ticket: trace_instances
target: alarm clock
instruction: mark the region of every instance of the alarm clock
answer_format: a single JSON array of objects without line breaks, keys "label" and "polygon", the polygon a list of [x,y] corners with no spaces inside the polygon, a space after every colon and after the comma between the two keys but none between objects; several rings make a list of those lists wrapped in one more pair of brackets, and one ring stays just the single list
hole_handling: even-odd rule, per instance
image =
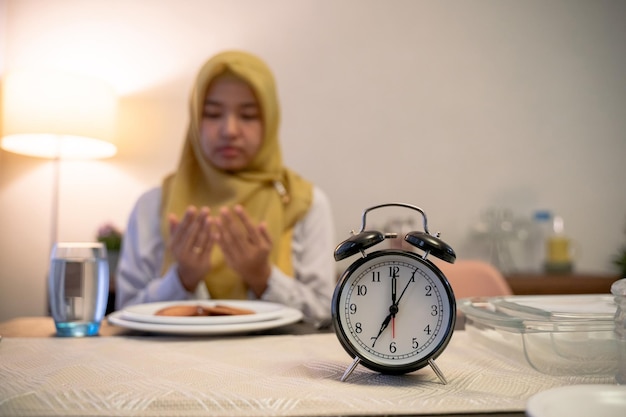
[{"label": "alarm clock", "polygon": [[[439,233],[431,234],[428,229],[426,214],[420,207],[404,203],[387,203],[368,208],[363,211],[361,229],[336,247],[334,257],[337,262],[357,254],[361,255],[342,274],[334,291],[332,302],[332,320],[337,338],[345,350],[354,359],[340,380],[345,381],[357,365],[361,364],[370,369],[385,374],[405,374],[429,365],[442,383],[447,385],[447,380],[434,361],[446,349],[454,330],[456,319],[456,301],[451,285],[440,269],[427,258],[433,256],[453,264],[456,259],[455,251],[439,238]],[[366,217],[370,211],[395,206],[417,211],[423,218],[423,231],[411,231],[404,236],[404,240],[419,251],[386,248],[366,253],[366,250],[388,239],[400,238],[397,233],[385,233],[366,229]]]}]

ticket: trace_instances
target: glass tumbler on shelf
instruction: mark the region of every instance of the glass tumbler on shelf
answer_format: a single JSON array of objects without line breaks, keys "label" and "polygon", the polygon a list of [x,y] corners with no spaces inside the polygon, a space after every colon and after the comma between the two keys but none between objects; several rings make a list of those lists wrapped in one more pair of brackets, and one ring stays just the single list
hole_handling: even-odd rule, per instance
[{"label": "glass tumbler on shelf", "polygon": [[69,337],[97,335],[106,310],[108,294],[109,277],[107,255],[105,246],[98,242],[59,242],[53,247],[50,260],[49,285],[49,297],[51,313],[55,323],[57,335]]}]

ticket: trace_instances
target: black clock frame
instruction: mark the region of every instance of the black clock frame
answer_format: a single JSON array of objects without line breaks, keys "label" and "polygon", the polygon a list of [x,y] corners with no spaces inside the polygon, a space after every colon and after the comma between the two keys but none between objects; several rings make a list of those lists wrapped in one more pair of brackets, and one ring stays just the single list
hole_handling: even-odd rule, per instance
[{"label": "black clock frame", "polygon": [[[331,307],[332,320],[336,336],[344,349],[352,358],[360,357],[360,363],[371,370],[385,374],[398,375],[412,372],[420,369],[428,365],[430,360],[434,360],[444,351],[452,337],[456,322],[456,300],[450,284],[446,277],[435,264],[415,253],[396,249],[387,249],[371,253],[357,260],[346,269],[340,278],[333,295]],[[345,286],[354,273],[365,263],[379,257],[391,256],[389,255],[406,256],[432,270],[443,286],[450,301],[450,316],[449,323],[444,323],[442,327],[449,330],[445,338],[441,340],[437,346],[429,349],[432,353],[412,363],[397,366],[389,365],[380,365],[362,356],[352,344],[341,324],[340,316],[342,309],[340,305],[340,298]]]}]

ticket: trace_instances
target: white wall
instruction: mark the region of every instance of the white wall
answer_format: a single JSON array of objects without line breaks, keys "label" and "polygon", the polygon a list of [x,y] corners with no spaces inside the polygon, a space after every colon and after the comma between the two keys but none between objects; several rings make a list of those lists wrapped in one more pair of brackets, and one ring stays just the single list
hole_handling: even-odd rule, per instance
[{"label": "white wall", "polygon": [[[117,141],[120,153],[113,159],[95,162],[67,162],[62,166],[59,235],[60,240],[92,240],[98,226],[109,219],[123,226],[136,197],[175,167],[185,128],[187,95],[196,70],[207,57],[222,49],[236,47],[260,54],[276,72],[283,108],[282,141],[286,163],[324,188],[332,200],[338,241],[360,225],[362,209],[378,203],[402,200],[425,208],[431,229],[439,230],[461,257],[487,256],[474,246],[468,234],[485,210],[502,206],[528,218],[536,208],[548,208],[563,216],[568,232],[583,248],[576,266],[579,271],[612,272],[610,258],[625,241],[626,195],[623,182],[626,177],[626,2],[615,0],[446,1],[306,0],[133,0],[0,0],[5,23],[0,26],[5,41],[4,71],[27,66],[51,67],[101,76],[113,84],[122,98]],[[45,313],[45,278],[49,245],[52,163],[0,151],[0,319]],[[380,225],[388,214],[371,220]]]}]

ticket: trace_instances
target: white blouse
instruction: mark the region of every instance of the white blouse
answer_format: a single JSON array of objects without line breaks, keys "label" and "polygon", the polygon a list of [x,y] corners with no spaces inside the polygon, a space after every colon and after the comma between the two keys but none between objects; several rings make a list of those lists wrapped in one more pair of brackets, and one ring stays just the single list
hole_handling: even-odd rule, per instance
[{"label": "white blouse", "polygon": [[[261,295],[262,300],[280,303],[302,311],[306,319],[313,321],[321,320],[329,317],[332,294],[335,286],[335,271],[333,253],[335,247],[332,214],[328,198],[319,188],[314,187],[312,204],[307,214],[294,227],[292,243],[292,257],[295,277],[290,277],[273,265],[266,291]],[[165,274],[161,276],[161,268],[165,247],[160,230],[161,187],[157,187],[146,192],[138,200],[130,215],[124,239],[116,276],[116,310],[130,305],[151,302],[210,298],[205,285],[199,285],[195,294],[185,290],[178,277],[176,264],[172,265]],[[249,298],[254,300],[254,294],[250,291]]]}]

